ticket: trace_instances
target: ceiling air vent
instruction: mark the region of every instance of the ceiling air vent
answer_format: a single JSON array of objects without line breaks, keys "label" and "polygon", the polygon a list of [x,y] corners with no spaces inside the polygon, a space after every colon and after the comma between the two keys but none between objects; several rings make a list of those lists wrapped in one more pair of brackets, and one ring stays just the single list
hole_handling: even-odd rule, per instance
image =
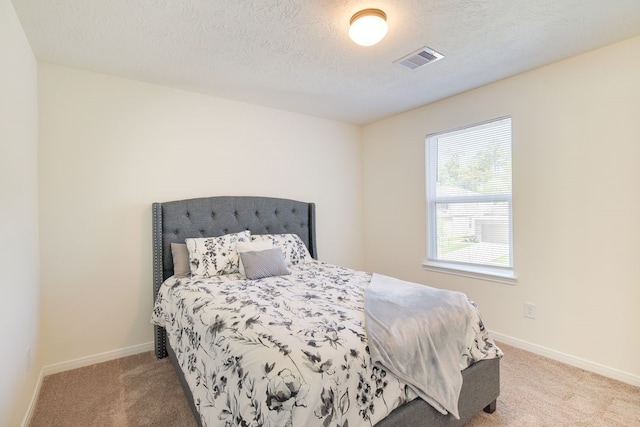
[{"label": "ceiling air vent", "polygon": [[406,56],[393,62],[396,64],[403,66],[412,70],[438,60],[445,56],[427,47],[424,47]]}]

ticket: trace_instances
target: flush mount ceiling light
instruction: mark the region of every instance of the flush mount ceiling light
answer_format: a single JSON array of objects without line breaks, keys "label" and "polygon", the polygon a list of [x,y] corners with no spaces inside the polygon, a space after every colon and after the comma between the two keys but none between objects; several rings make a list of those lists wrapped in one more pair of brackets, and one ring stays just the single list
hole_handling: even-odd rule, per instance
[{"label": "flush mount ceiling light", "polygon": [[382,40],[387,33],[388,27],[386,20],[386,15],[382,10],[376,9],[365,9],[354,14],[351,19],[349,33],[350,38],[357,44],[363,46],[370,46],[375,44]]}]

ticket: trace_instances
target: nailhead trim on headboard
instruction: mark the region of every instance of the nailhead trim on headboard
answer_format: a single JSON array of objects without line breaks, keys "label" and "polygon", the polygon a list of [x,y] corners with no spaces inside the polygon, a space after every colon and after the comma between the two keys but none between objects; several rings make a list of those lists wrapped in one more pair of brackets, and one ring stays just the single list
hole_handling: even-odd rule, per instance
[{"label": "nailhead trim on headboard", "polygon": [[[153,297],[154,304],[160,287],[163,282],[163,270],[162,261],[163,257],[162,238],[162,208],[160,203],[155,203],[152,205],[153,217]],[[154,325],[155,343],[155,354],[157,358],[163,358],[167,356],[166,345],[166,330],[160,326]]]}]

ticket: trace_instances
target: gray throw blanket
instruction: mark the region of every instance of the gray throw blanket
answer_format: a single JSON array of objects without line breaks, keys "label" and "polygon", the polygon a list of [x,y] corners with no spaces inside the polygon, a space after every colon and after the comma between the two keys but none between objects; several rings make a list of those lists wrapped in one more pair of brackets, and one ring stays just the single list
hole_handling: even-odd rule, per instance
[{"label": "gray throw blanket", "polygon": [[476,317],[474,310],[464,293],[438,289],[373,273],[365,298],[365,322],[371,356],[374,363],[378,363],[408,384],[420,397],[444,415],[449,412],[459,420],[458,401],[462,384],[461,370],[466,368],[466,360],[463,355],[468,347],[473,344],[474,334],[472,323]]}]

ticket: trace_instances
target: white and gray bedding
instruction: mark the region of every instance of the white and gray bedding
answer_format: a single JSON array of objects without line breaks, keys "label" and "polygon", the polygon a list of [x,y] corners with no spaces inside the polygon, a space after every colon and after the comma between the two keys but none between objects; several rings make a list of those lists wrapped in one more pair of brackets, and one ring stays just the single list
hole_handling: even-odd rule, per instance
[{"label": "white and gray bedding", "polygon": [[[371,280],[370,274],[309,260],[289,267],[290,274],[246,281],[239,273],[205,278],[168,278],[158,292],[152,318],[152,322],[167,329],[170,342],[192,392],[203,426],[236,425],[263,426],[371,426],[388,415],[393,409],[416,397],[412,388],[385,369],[372,363],[369,352],[364,310],[365,296]],[[497,357],[501,354],[486,332],[478,315],[474,314],[469,330],[465,331],[464,351],[459,360],[459,370],[480,359]],[[471,313],[477,313],[476,306],[465,300]]]}]

